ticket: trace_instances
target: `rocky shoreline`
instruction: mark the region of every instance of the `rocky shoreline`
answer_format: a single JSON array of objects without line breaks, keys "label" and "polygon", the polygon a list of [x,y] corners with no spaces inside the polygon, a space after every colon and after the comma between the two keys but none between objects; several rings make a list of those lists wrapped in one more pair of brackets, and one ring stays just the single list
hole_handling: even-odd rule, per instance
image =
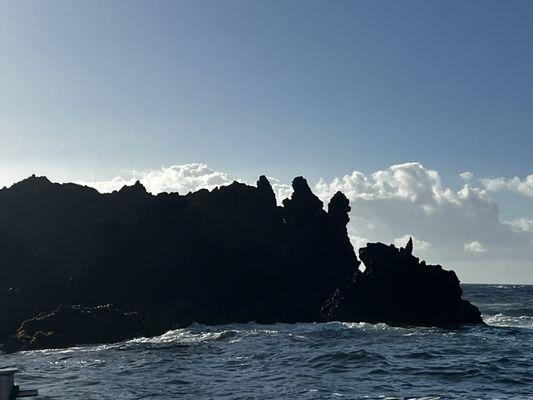
[{"label": "rocky shoreline", "polygon": [[236,182],[228,186],[186,194],[166,193],[153,196],[139,183],[109,194],[101,194],[90,188],[73,184],[56,184],[43,177],[32,177],[0,191],[0,316],[4,322],[0,330],[0,340],[8,351],[63,347],[91,343],[104,343],[157,334],[178,326],[185,326],[194,321],[207,324],[255,321],[259,323],[345,321],[416,325],[449,326],[468,323],[483,323],[479,310],[463,298],[458,276],[438,265],[427,265],[413,255],[412,240],[400,249],[380,243],[370,243],[356,254],[347,234],[350,208],[347,198],[338,191],[326,207],[312,192],[304,178],[298,177],[293,180],[293,195],[279,207],[268,179],[262,175],[254,187]]}]

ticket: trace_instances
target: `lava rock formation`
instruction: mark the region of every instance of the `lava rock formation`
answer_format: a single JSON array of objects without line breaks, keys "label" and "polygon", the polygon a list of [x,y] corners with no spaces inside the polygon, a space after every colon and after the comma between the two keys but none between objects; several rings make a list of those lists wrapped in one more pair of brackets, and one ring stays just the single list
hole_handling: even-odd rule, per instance
[{"label": "lava rock formation", "polygon": [[8,339],[4,346],[5,351],[12,352],[23,350],[54,348],[64,348],[82,344],[115,342],[143,335],[149,330],[138,313],[125,313],[109,305],[96,307],[61,306],[49,313],[40,315],[24,322],[15,334]]},{"label": "lava rock formation", "polygon": [[[383,322],[394,324],[447,325],[482,322],[479,310],[461,297],[462,293],[456,273],[425,264],[412,255],[412,241],[403,250],[376,242],[360,250],[359,254],[366,267],[364,273],[358,270],[360,264],[347,233],[350,208],[348,199],[340,192],[331,197],[326,211],[303,177],[294,178],[292,195],[279,207],[268,179],[261,175],[255,187],[237,182],[208,191],[204,189],[184,195],[173,193],[149,194],[139,182],[108,194],[101,194],[91,188],[74,184],[56,184],[43,177],[32,177],[0,191],[0,316],[3,322],[0,328],[0,341],[13,344],[7,348],[16,349],[121,340],[137,330],[110,325],[117,335],[103,333],[94,328],[87,337],[64,325],[92,318],[99,306],[109,303],[107,315],[137,312],[144,324],[138,334],[149,334],[196,322],[211,324],[254,321],[262,323],[329,321],[333,320]],[[69,310],[80,319],[59,318]],[[43,323],[46,329],[32,328]],[[56,308],[62,305],[82,308]]]}]

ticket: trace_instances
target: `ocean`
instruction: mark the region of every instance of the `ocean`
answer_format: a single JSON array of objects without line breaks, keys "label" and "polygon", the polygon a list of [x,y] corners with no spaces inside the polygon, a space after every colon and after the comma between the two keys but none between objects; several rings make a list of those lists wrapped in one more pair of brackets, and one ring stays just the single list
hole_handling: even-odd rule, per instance
[{"label": "ocean", "polygon": [[137,339],[110,345],[93,345],[60,350],[33,351],[0,356],[0,367],[18,367],[17,381],[23,389],[39,389],[41,399],[327,399],[533,399],[533,286],[513,285],[463,285],[464,297],[479,307],[488,326],[467,326],[454,330],[422,327],[392,327],[385,324],[349,323],[286,324],[262,325],[253,323],[218,326],[193,325],[185,329],[174,330],[158,337]]}]

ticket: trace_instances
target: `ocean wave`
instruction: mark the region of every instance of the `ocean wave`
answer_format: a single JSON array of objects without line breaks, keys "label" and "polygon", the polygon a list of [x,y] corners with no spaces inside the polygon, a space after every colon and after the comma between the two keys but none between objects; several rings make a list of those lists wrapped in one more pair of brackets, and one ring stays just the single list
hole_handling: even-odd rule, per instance
[{"label": "ocean wave", "polygon": [[163,344],[174,343],[191,344],[224,339],[232,337],[240,332],[233,330],[227,330],[216,332],[195,332],[185,329],[170,330],[162,335],[151,337],[144,337],[132,339],[126,342],[132,344]]},{"label": "ocean wave", "polygon": [[503,284],[499,285],[494,285],[492,286],[498,289],[517,289],[526,288],[531,285],[510,284]]},{"label": "ocean wave", "polygon": [[[269,325],[263,325],[252,322],[241,324],[231,324],[219,326],[211,326],[195,323],[188,327],[168,331],[161,335],[152,337],[140,337],[117,343],[107,344],[78,346],[65,349],[58,349],[36,350],[23,352],[27,354],[68,354],[74,352],[95,352],[116,349],[127,349],[134,347],[147,345],[158,348],[162,346],[185,346],[223,342],[235,344],[255,336],[280,336],[293,341],[305,341],[311,338],[336,336],[340,338],[356,335],[391,334],[398,334],[405,337],[414,336],[422,336],[438,334],[446,336],[454,336],[457,332],[450,330],[433,327],[407,326],[392,326],[385,323],[345,322],[310,323],[288,324],[284,323]],[[492,315],[483,315],[484,319],[488,326],[533,329],[533,316],[525,315],[515,316],[500,313]]]},{"label": "ocean wave", "polygon": [[279,333],[277,329],[272,329],[271,326],[264,326],[253,323],[212,326],[195,323],[189,327],[171,330],[161,335],[152,337],[142,337],[129,340],[125,343],[132,344],[166,344],[173,343],[187,345],[205,343],[216,341],[224,341],[228,340],[231,343],[238,342],[247,337],[259,335],[276,335]]},{"label": "ocean wave", "polygon": [[516,316],[511,316],[500,313],[493,315],[483,316],[485,322],[489,325],[500,327],[507,327],[520,328],[533,329],[533,316],[526,315]]}]

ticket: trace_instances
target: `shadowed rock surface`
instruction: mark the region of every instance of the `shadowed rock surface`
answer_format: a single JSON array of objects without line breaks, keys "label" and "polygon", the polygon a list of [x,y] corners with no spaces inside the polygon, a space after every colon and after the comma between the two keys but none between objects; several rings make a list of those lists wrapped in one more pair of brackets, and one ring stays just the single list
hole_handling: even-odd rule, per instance
[{"label": "shadowed rock surface", "polygon": [[24,244],[20,238],[5,228],[0,227],[0,339],[12,333],[19,327],[21,322],[41,312],[48,311],[61,301],[60,293],[64,291],[64,285],[62,277],[56,275],[52,264],[43,252],[33,252]]},{"label": "shadowed rock surface", "polygon": [[322,309],[321,315],[324,320],[383,322],[398,325],[427,325],[444,326],[463,323],[483,323],[479,309],[462,298],[462,290],[455,272],[445,270],[439,265],[427,265],[412,255],[412,239],[410,239],[405,248],[398,249],[393,245],[388,246],[381,243],[371,243],[359,251],[360,257],[366,268],[363,272],[358,271],[352,278],[337,289]]},{"label": "shadowed rock surface", "polygon": [[73,296],[71,302],[86,304],[112,303],[123,309],[146,312],[166,320],[195,321],[212,324],[249,321],[276,322],[316,321],[324,301],[339,284],[354,273],[356,256],[346,234],[347,209],[333,205],[332,215],[323,210],[322,203],[312,192],[303,178],[295,178],[293,197],[285,201],[285,207],[277,207],[269,182],[262,176],[257,188],[237,182],[211,191],[203,190],[183,196],[163,193],[145,202],[125,223],[108,219],[98,225],[92,250],[88,260],[70,281],[68,286]]},{"label": "shadowed rock surface", "polygon": [[[370,244],[359,253],[367,268],[364,273],[358,272],[359,263],[347,233],[350,208],[348,199],[339,191],[330,199],[326,211],[303,177],[294,178],[292,196],[279,207],[268,179],[261,175],[255,187],[237,182],[209,191],[204,189],[185,195],[174,193],[149,194],[139,182],[109,194],[100,194],[93,189],[75,184],[56,184],[43,177],[32,177],[0,191],[0,316],[5,323],[0,329],[0,340],[15,332],[24,320],[62,305],[80,305],[87,308],[109,303],[124,311],[140,313],[152,331],[160,331],[195,321],[210,324],[237,322],[307,322],[340,319],[345,320],[435,325],[482,321],[476,308],[461,298],[461,290],[456,275],[437,266],[427,266],[412,255],[412,241],[402,251],[382,244]],[[49,324],[64,324],[68,319],[48,318]],[[60,326],[48,332],[71,332]],[[32,339],[24,345],[31,347]]]},{"label": "shadowed rock surface", "polygon": [[110,343],[132,338],[146,334],[148,330],[146,325],[138,313],[125,313],[109,305],[95,307],[61,306],[47,314],[42,314],[24,322],[15,334],[7,340],[4,346],[5,351],[10,352],[33,349],[62,348],[83,344]]}]

